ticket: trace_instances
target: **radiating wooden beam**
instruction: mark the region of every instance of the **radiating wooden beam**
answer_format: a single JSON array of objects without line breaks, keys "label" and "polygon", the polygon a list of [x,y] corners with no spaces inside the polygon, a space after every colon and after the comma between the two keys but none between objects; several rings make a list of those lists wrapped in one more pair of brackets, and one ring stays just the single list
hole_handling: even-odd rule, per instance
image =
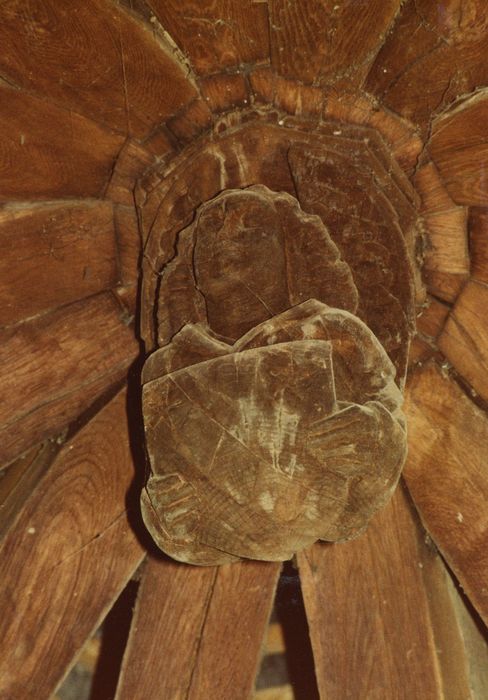
[{"label": "radiating wooden beam", "polygon": [[135,475],[129,440],[126,410],[127,393],[123,390],[65,446],[36,489],[26,500],[24,508],[3,542],[0,552],[2,564],[2,586],[0,592],[2,653],[0,657],[0,684],[2,696],[11,700],[37,700],[50,696],[69,669],[84,642],[101,621],[144,555],[144,551],[130,525],[126,511],[126,496]]},{"label": "radiating wooden beam", "polygon": [[113,209],[111,203],[94,200],[48,203],[21,203],[7,206],[0,210],[0,326],[14,323],[42,312],[92,295],[116,285],[118,281],[117,256]]},{"label": "radiating wooden beam", "polygon": [[[429,600],[431,594],[439,604],[440,594],[424,579],[424,571],[431,555],[423,539],[423,534],[405,492],[400,487],[388,506],[372,520],[366,532],[353,541],[331,545],[317,544],[297,556],[315,660],[317,680],[321,697],[328,700],[348,698],[443,698],[448,683],[443,666],[444,658],[457,668],[448,678],[457,678],[452,697],[469,697],[463,658],[459,658],[460,638],[455,639],[448,648],[436,629],[436,624]],[[453,614],[447,599],[441,603],[441,617],[449,619]],[[440,644],[442,655],[436,651]]]},{"label": "radiating wooden beam", "polygon": [[247,561],[219,567],[196,567],[173,562],[167,559],[149,559],[146,563],[139,591],[132,628],[122,668],[116,700],[146,700],[150,698],[205,700],[209,698],[228,698],[234,700],[246,700],[251,696],[280,568],[280,564]]},{"label": "radiating wooden beam", "polygon": [[98,197],[103,193],[111,174],[118,153],[124,142],[124,137],[80,115],[7,85],[0,80],[0,164],[0,201],[90,197]]},{"label": "radiating wooden beam", "polygon": [[320,85],[339,83],[360,86],[370,67],[401,4],[400,0],[371,0],[359,3],[354,0],[344,0],[340,3],[333,0],[296,0],[292,3],[285,0],[269,0],[270,20],[271,60],[273,68],[282,75],[306,83]]},{"label": "radiating wooden beam", "polygon": [[43,315],[21,324],[0,331],[0,363],[3,375],[2,384],[3,399],[0,405],[0,464],[8,462],[29,447],[61,430],[91,405],[93,401],[125,376],[129,366],[138,354],[138,344],[131,328],[126,325],[123,311],[111,293],[102,293]]},{"label": "radiating wooden beam", "polygon": [[2,53],[0,59],[0,75],[17,85],[120,132],[143,138],[158,124],[179,110],[198,93],[183,65],[174,57],[171,44],[163,38],[155,36],[150,25],[143,23],[115,3],[102,0],[73,0],[68,4],[60,0],[33,0],[26,12],[24,3],[18,0],[9,0],[0,5],[0,22],[2,29]]},{"label": "radiating wooden beam", "polygon": [[476,407],[457,385],[433,363],[414,373],[408,387],[406,409],[409,428],[409,457],[404,471],[407,484],[426,527],[452,569],[472,603],[484,620],[488,623],[488,524],[486,514],[486,506],[488,499],[488,419],[485,413]]},{"label": "radiating wooden beam", "polygon": [[198,74],[205,75],[220,72],[224,69],[269,60],[269,40],[268,17],[266,3],[242,0],[238,2],[226,0],[213,0],[209,3],[198,0],[187,0],[183,3],[178,0],[146,0],[148,4],[161,24],[184,53],[190,60],[190,64]]}]

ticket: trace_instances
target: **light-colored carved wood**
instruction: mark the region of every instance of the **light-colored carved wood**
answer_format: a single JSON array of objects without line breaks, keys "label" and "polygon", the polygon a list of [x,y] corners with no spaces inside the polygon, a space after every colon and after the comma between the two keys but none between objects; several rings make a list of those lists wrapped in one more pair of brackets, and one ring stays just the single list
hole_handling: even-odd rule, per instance
[{"label": "light-colored carved wood", "polygon": [[43,204],[21,203],[0,208],[0,326],[11,324],[45,311],[87,297],[114,286],[118,282],[117,256],[112,203],[91,200]]},{"label": "light-colored carved wood", "polygon": [[486,470],[488,443],[488,419],[485,413],[476,407],[457,385],[433,363],[415,373],[410,380],[406,398],[406,407],[409,429],[409,455],[404,472],[407,483],[424,524],[458,579],[472,603],[486,622],[488,618],[488,528],[486,518],[486,504],[488,496],[488,478]]},{"label": "light-colored carved wood", "polygon": [[145,565],[132,625],[116,696],[117,700],[144,700],[151,698],[205,700],[209,698],[230,698],[237,700],[248,700],[251,696],[280,567],[280,564],[268,564],[250,561],[221,567],[190,567],[169,561],[149,558]]},{"label": "light-colored carved wood", "polygon": [[456,369],[473,388],[477,392],[484,398],[488,400],[488,328],[487,323],[488,285],[470,279],[462,290],[438,340],[439,348]]},{"label": "light-colored carved wood", "polygon": [[[431,572],[432,567],[440,567],[438,556],[434,563],[406,494],[400,487],[386,508],[373,519],[366,533],[348,543],[329,545],[317,544],[298,555],[299,568],[315,660],[316,674],[321,697],[340,700],[344,698],[407,698],[422,697],[440,699],[446,697],[470,697],[463,659],[458,655],[462,650],[462,641],[458,633],[449,640],[443,633],[442,625],[454,620],[453,611],[445,592],[437,579],[439,572]],[[433,581],[426,581],[424,570],[427,566]]]},{"label": "light-colored carved wood", "polygon": [[14,525],[3,542],[0,553],[4,583],[0,592],[2,653],[0,660],[0,686],[2,696],[11,700],[37,700],[50,697],[72,663],[82,644],[98,625],[144,556],[144,551],[128,521],[125,500],[127,491],[134,477],[134,469],[129,442],[126,408],[127,394],[123,391],[74,438],[67,443],[36,489],[29,496]]},{"label": "light-colored carved wood", "polygon": [[0,332],[0,364],[3,369],[3,399],[0,410],[0,432],[1,438],[0,463],[9,461],[29,447],[63,429],[101,395],[126,376],[128,367],[138,354],[138,345],[131,328],[126,325],[121,308],[110,293],[104,293],[57,310]]},{"label": "light-colored carved wood", "polygon": [[428,149],[446,187],[453,200],[459,204],[485,207],[488,195],[488,185],[485,173],[488,162],[488,142],[486,138],[486,124],[488,120],[488,90],[485,89],[461,99],[434,121]]}]

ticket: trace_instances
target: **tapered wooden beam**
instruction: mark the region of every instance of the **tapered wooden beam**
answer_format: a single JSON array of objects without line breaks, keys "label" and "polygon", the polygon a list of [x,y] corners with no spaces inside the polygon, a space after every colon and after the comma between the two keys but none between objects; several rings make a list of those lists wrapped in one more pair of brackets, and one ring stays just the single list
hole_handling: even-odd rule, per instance
[{"label": "tapered wooden beam", "polygon": [[486,517],[486,504],[488,497],[488,478],[486,467],[488,456],[488,419],[483,411],[477,408],[456,384],[433,363],[414,373],[408,386],[406,407],[409,429],[409,457],[404,472],[409,489],[426,527],[460,582],[465,592],[484,620],[488,623],[488,527]]},{"label": "tapered wooden beam", "polygon": [[259,660],[276,586],[280,565],[251,561],[217,567],[193,567],[163,559],[150,559],[146,562],[141,583],[131,632],[123,663],[116,700],[146,700],[150,698],[205,700],[209,698],[231,698],[235,700],[246,700],[251,697]]},{"label": "tapered wooden beam", "polygon": [[3,584],[0,592],[2,653],[0,657],[0,682],[3,697],[13,700],[34,700],[50,697],[66,673],[87,638],[99,624],[145,554],[129,523],[125,500],[134,476],[126,413],[127,392],[123,391],[67,444],[34,492],[27,498],[24,508],[2,544],[0,552]]},{"label": "tapered wooden beam", "polygon": [[[325,700],[374,697],[383,698],[415,697],[442,698],[445,691],[452,691],[446,676],[453,681],[459,697],[468,697],[469,693],[462,659],[459,655],[461,640],[456,638],[449,649],[436,624],[429,600],[430,595],[439,604],[439,592],[431,581],[428,585],[424,578],[424,567],[431,566],[430,554],[423,540],[423,534],[405,492],[400,486],[389,505],[374,518],[365,534],[352,541],[333,545],[317,544],[297,556],[315,660],[317,680],[321,697]],[[450,604],[444,600],[435,615],[440,619],[453,617]],[[457,664],[455,674],[449,664]],[[449,661],[444,668],[444,655]]]},{"label": "tapered wooden beam", "polygon": [[271,59],[273,68],[282,75],[302,82],[323,85],[338,83],[359,86],[367,73],[401,4],[399,0],[372,0],[366,3],[358,3],[353,0],[346,0],[340,3],[330,0],[319,2],[315,0],[297,0],[291,3],[284,0],[269,0],[270,19]]},{"label": "tapered wooden beam", "polygon": [[184,67],[173,55],[171,44],[162,37],[155,37],[149,25],[139,21],[115,3],[98,0],[73,0],[68,5],[60,0],[33,0],[26,15],[21,1],[10,0],[0,6],[0,22],[2,29],[2,55],[0,59],[0,74],[13,83],[61,105],[74,112],[83,114],[118,131],[143,138],[159,123],[179,110],[198,93]]},{"label": "tapered wooden beam", "polygon": [[118,153],[124,142],[124,137],[80,115],[7,85],[0,80],[0,162],[9,165],[0,169],[0,201],[49,199],[58,198],[98,197],[103,193],[111,174]]},{"label": "tapered wooden beam", "polygon": [[116,285],[118,281],[117,256],[113,209],[111,203],[94,200],[48,203],[21,203],[0,209],[0,326],[14,323],[42,312],[92,295]]},{"label": "tapered wooden beam", "polygon": [[190,64],[198,74],[206,75],[220,72],[224,69],[269,60],[269,39],[268,16],[266,3],[243,0],[232,2],[225,0],[214,0],[210,3],[192,0],[183,3],[176,0],[148,0],[148,4],[159,22],[190,60]]},{"label": "tapered wooden beam", "polygon": [[0,332],[0,364],[3,369],[3,399],[0,410],[0,463],[8,462],[32,445],[60,431],[91,405],[94,400],[124,378],[131,363],[138,354],[138,345],[131,328],[126,325],[123,309],[109,292],[61,308]]}]

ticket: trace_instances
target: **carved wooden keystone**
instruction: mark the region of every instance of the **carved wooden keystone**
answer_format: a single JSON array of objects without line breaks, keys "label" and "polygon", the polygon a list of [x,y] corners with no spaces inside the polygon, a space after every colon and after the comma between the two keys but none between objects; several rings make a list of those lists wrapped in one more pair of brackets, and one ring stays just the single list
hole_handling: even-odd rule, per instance
[{"label": "carved wooden keystone", "polygon": [[[414,315],[413,252],[416,233],[405,236],[383,193],[366,188],[367,169],[359,158],[356,162],[356,183],[363,179],[364,189],[346,212],[338,213],[336,193],[329,200],[321,186],[335,184],[348,204],[340,145],[324,154],[315,139],[313,146],[289,149],[286,156],[293,175],[295,196],[244,180],[227,190],[222,176],[210,196],[185,214],[178,210],[171,181],[184,190],[196,158],[194,153],[178,182],[178,164],[160,178],[160,185],[145,193],[143,210],[160,187],[159,211],[166,210],[166,219],[154,217],[147,234],[144,265],[142,332],[149,350],[142,376],[146,444],[151,472],[141,498],[143,518],[157,545],[176,560],[210,566],[246,557],[280,562],[317,540],[336,541],[352,538],[364,529],[372,515],[387,502],[396,486],[406,455],[406,430],[401,410],[403,377]],[[202,149],[224,148],[214,143]]]}]

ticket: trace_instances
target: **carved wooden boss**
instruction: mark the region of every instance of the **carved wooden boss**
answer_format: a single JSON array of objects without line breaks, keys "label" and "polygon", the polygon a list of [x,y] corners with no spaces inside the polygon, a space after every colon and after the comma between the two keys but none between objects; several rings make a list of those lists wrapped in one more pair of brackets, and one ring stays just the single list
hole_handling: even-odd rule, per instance
[{"label": "carved wooden boss", "polygon": [[393,492],[406,456],[406,434],[401,405],[409,342],[414,326],[416,296],[420,297],[415,258],[419,227],[411,186],[377,133],[368,128],[285,118],[275,112],[227,115],[212,133],[143,178],[137,196],[145,240],[141,316],[142,334],[148,354],[143,371],[143,407],[150,474],[141,498],[144,521],[160,548],[178,560],[201,565],[219,564],[241,558],[284,560],[317,539],[335,541],[355,537]]}]

